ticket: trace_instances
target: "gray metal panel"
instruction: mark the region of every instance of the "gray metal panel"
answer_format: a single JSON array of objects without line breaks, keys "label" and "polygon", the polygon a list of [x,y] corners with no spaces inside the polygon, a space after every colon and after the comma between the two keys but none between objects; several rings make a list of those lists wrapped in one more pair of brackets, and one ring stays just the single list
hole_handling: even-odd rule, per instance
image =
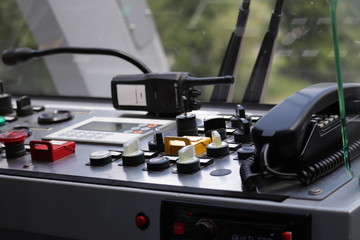
[{"label": "gray metal panel", "polygon": [[[260,211],[268,211],[282,213],[304,213],[312,215],[312,239],[333,240],[331,239],[354,240],[359,238],[358,224],[359,218],[359,200],[354,202],[348,201],[337,202],[339,197],[332,197],[324,202],[317,202],[301,200],[287,200],[281,203],[267,201],[223,198],[219,197],[207,197],[196,195],[183,194],[116,187],[71,183],[34,179],[0,176],[0,187],[5,192],[0,199],[0,209],[2,213],[0,220],[0,227],[6,228],[77,239],[159,239],[160,213],[161,200],[172,200],[204,204],[217,205],[226,207]],[[150,227],[144,231],[139,229],[135,226],[134,219],[139,212],[145,213],[150,218]],[[357,188],[359,184],[355,181],[346,187],[345,194],[350,195],[355,182]],[[359,198],[359,194],[355,194]]]},{"label": "gray metal panel", "polygon": [[[144,165],[136,167],[121,167],[115,162],[103,167],[94,167],[86,166],[90,152],[102,149],[121,149],[120,146],[82,144],[78,143],[75,154],[54,162],[33,161],[35,167],[26,169],[22,166],[30,160],[30,155],[15,159],[0,158],[0,187],[3,191],[0,200],[0,228],[79,239],[159,239],[161,200],[173,200],[220,206],[231,208],[273,212],[278,213],[310,214],[312,218],[312,239],[326,240],[331,239],[356,240],[360,238],[360,232],[357,227],[360,220],[360,195],[358,179],[354,179],[334,189],[320,198],[306,196],[308,190],[318,185],[311,185],[301,190],[305,196],[301,199],[297,196],[292,197],[292,191],[280,191],[273,194],[291,195],[283,201],[274,201],[263,199],[231,197],[221,193],[221,190],[230,190],[234,192],[243,192],[239,175],[239,162],[233,159],[233,155],[216,160],[214,164],[197,173],[188,175],[174,174],[171,169],[157,173],[143,172]],[[76,118],[71,122],[41,126],[37,124],[37,115],[21,118],[16,123],[6,125],[9,129],[15,125],[33,126],[33,135],[31,139],[39,139],[49,133],[95,115],[102,116],[119,116],[136,117],[146,119],[146,114],[141,112],[113,111],[109,104],[95,103],[91,104],[79,101],[66,100],[62,101],[38,100],[34,99],[32,104],[46,104],[47,111],[52,108],[73,110]],[[140,211],[149,216],[151,222],[148,229],[140,230],[135,226],[134,218]],[[211,177],[209,171],[220,168],[232,169],[232,173],[224,177]],[[211,114],[219,109],[204,108],[202,112],[197,112],[198,117],[207,112]],[[202,194],[205,188],[219,191],[212,194]],[[223,107],[220,112],[231,115],[232,110],[228,110]],[[149,188],[152,184],[163,187],[156,190]],[[141,147],[146,148],[148,139],[144,139]],[[30,177],[15,176],[24,173]],[[183,190],[191,187],[193,193]],[[116,186],[120,181],[126,185]]]}]

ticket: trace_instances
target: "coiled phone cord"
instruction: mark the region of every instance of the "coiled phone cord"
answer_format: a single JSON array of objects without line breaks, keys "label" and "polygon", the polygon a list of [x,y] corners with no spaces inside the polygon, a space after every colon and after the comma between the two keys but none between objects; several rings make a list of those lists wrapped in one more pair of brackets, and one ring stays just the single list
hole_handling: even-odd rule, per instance
[{"label": "coiled phone cord", "polygon": [[[304,185],[307,185],[313,182],[338,168],[344,163],[343,158],[343,150],[339,150],[333,153],[327,157],[311,164],[307,166],[302,169],[297,173],[288,173],[280,172],[271,168],[268,163],[268,156],[269,144],[265,144],[261,150],[260,159],[261,164],[265,167],[265,171],[261,171],[256,169],[255,161],[254,157],[249,158],[242,163],[240,169],[240,174],[242,183],[246,190],[253,191],[256,187],[256,178],[260,177],[273,176],[284,179],[295,179],[299,181]],[[360,140],[359,140],[349,145],[348,151],[349,153],[349,159],[352,160],[360,155]]]},{"label": "coiled phone cord", "polygon": [[254,191],[256,188],[256,178],[257,178],[263,175],[259,172],[255,172],[255,160],[253,156],[249,158],[242,163],[240,169],[240,175],[242,182],[243,187],[247,190],[250,191]]},{"label": "coiled phone cord", "polygon": [[[298,177],[299,181],[306,185],[307,185],[338,168],[344,163],[343,158],[344,152],[343,150],[339,150],[329,156],[306,167],[298,173]],[[348,146],[348,154],[349,161],[359,156],[360,154],[360,139]]]}]

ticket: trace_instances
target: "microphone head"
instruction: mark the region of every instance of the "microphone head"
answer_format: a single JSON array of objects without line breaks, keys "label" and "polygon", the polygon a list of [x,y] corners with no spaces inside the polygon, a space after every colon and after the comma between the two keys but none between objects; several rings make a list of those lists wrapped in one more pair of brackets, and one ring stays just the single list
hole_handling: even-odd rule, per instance
[{"label": "microphone head", "polygon": [[9,65],[16,65],[17,63],[26,61],[34,57],[34,53],[37,51],[27,48],[17,48],[19,49],[11,50],[4,50],[2,54],[2,60],[4,64]]},{"label": "microphone head", "polygon": [[13,65],[17,64],[16,58],[14,57],[15,53],[15,51],[13,50],[4,50],[2,54],[2,60],[5,65]]}]

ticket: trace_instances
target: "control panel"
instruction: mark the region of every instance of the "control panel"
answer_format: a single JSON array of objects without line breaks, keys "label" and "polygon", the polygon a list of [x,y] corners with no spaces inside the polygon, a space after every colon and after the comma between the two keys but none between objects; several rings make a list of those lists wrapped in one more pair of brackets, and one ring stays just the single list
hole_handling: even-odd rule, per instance
[{"label": "control panel", "polygon": [[[150,116],[143,112],[115,111],[106,100],[92,104],[78,99],[67,99],[55,100],[35,98],[31,102],[33,111],[25,116],[17,115],[15,111],[4,115],[0,136],[2,147],[0,162],[0,187],[5,188],[10,200],[6,197],[0,199],[0,209],[7,217],[0,221],[0,229],[17,229],[22,232],[33,232],[46,235],[61,236],[65,239],[96,239],[100,237],[99,228],[106,239],[150,239],[209,239],[274,240],[322,239],[326,235],[321,227],[313,228],[324,221],[333,224],[327,214],[319,214],[316,206],[326,203],[323,209],[332,213],[337,194],[351,179],[339,169],[306,187],[297,181],[289,180],[259,179],[256,191],[250,191],[244,188],[240,175],[240,169],[246,160],[253,156],[255,150],[251,136],[251,128],[268,112],[267,108],[245,108],[240,105],[217,108],[205,105],[202,110],[169,117]],[[26,209],[7,213],[9,203],[16,209],[25,203]],[[24,224],[5,220],[12,217],[25,219]],[[27,224],[39,214],[45,216],[37,223]],[[56,228],[58,219],[62,219],[60,225],[66,227],[67,231]],[[112,136],[110,140],[103,136],[96,138],[96,134]],[[118,227],[110,227],[115,222],[122,222]],[[78,215],[69,218],[69,214],[80,211]],[[346,232],[345,220],[341,232]],[[360,167],[354,162],[353,168]],[[64,204],[66,208],[58,208]]]}]

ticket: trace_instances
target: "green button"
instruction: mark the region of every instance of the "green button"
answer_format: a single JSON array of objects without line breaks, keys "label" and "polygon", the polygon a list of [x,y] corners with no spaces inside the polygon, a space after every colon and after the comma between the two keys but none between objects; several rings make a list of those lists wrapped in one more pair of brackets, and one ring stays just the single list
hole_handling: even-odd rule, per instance
[{"label": "green button", "polygon": [[4,117],[0,117],[0,126],[2,126],[6,124],[5,118]]}]

